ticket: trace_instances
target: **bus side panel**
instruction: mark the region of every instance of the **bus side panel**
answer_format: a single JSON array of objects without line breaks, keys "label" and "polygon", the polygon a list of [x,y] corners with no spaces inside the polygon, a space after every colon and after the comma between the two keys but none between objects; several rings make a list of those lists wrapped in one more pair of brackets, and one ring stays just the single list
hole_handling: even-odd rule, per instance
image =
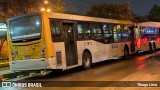
[{"label": "bus side panel", "polygon": [[94,42],[91,40],[87,40],[83,41],[77,41],[77,45],[78,59],[78,64],[81,65],[82,65],[82,61],[83,53],[85,50],[89,50],[92,56],[92,61],[95,61],[96,60],[95,53],[97,50],[96,50]]},{"label": "bus side panel", "polygon": [[92,58],[92,63],[94,63],[110,59],[112,59],[112,58],[120,56],[120,53],[116,51],[119,51],[121,48],[119,44],[121,43],[116,44],[112,45],[114,44],[104,44],[96,41],[90,40],[87,41],[79,41],[77,42],[78,56],[78,61],[79,65],[82,65],[82,58],[84,50],[89,50],[91,52]]},{"label": "bus side panel", "polygon": [[92,63],[93,63],[106,60],[108,57],[107,52],[108,54],[108,50],[106,49],[108,49],[105,44],[95,41],[91,40],[87,40],[89,41],[77,41],[77,46],[78,52],[77,50],[78,54],[78,64],[81,65],[82,65],[82,61],[83,53],[85,50],[89,50],[91,54],[92,58]]},{"label": "bus side panel", "polygon": [[[53,53],[57,54],[55,56],[54,64],[53,64],[56,69],[66,69],[67,68],[66,63],[66,59],[65,46],[64,42],[56,42],[55,44],[54,42],[55,52]],[[58,55],[59,53],[60,55],[61,56]],[[58,62],[58,60],[59,60],[59,61]]]},{"label": "bus side panel", "polygon": [[43,19],[43,32],[45,40],[45,47],[46,53],[45,57],[48,58],[54,57],[55,56],[54,52],[54,48],[52,44],[53,43],[52,40],[50,27],[49,18],[50,16],[48,14],[44,13],[42,17]]},{"label": "bus side panel", "polygon": [[55,50],[52,39],[50,27],[49,19],[51,15],[52,14],[43,13],[42,15],[43,25],[42,26],[43,30],[42,31],[43,35],[42,35],[44,38],[45,54],[46,61],[45,59],[46,63],[46,67],[49,69],[52,69],[56,67],[54,66],[55,62],[55,53],[54,52]]},{"label": "bus side panel", "polygon": [[107,60],[108,58],[108,47],[107,49],[106,44],[95,41],[94,40],[95,46],[94,48],[96,48],[96,53],[95,51],[96,59],[95,61],[92,62],[97,62]]}]

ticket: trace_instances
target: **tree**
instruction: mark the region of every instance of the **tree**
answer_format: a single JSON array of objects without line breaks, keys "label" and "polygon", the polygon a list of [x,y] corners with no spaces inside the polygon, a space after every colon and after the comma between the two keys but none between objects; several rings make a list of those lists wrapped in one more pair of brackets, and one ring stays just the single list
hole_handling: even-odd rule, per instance
[{"label": "tree", "polygon": [[39,11],[38,6],[39,3],[35,3],[39,1],[37,0],[5,0],[6,5],[5,6],[4,8],[7,10],[0,10],[0,18],[4,19],[12,17],[18,15],[26,13],[38,12]]},{"label": "tree", "polygon": [[148,16],[149,15],[145,15],[143,16],[137,16],[138,22],[145,22],[149,21]]},{"label": "tree", "polygon": [[54,2],[53,6],[54,12],[60,13],[64,13],[65,9],[64,8],[65,4],[64,0],[56,0],[56,2]]},{"label": "tree", "polygon": [[133,15],[133,11],[132,9],[129,5],[128,3],[115,3],[109,4],[103,3],[105,4],[97,4],[92,6],[90,10],[87,14],[87,15],[96,17],[107,18],[115,19],[128,20],[132,20],[133,18],[132,13]]},{"label": "tree", "polygon": [[[44,0],[3,0],[6,4],[4,8],[6,9],[4,10],[0,10],[0,19],[3,20],[7,18],[8,18],[19,15],[29,13],[38,12],[42,9],[40,8],[47,5],[45,5],[44,2]],[[46,8],[51,7],[49,8],[53,9],[53,12],[64,13],[65,9],[64,8],[65,4],[64,0],[60,0],[52,1],[50,0],[49,4],[47,6],[49,6]]]},{"label": "tree", "polygon": [[148,19],[151,21],[156,21],[156,22],[160,21],[160,6],[159,6],[157,4],[153,5],[153,6],[149,12]]}]

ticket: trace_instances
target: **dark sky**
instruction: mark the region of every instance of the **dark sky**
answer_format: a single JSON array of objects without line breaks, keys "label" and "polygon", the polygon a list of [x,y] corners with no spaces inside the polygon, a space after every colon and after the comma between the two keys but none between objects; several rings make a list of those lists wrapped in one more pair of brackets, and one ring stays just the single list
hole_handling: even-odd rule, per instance
[{"label": "dark sky", "polygon": [[89,10],[90,6],[92,6],[94,4],[102,3],[106,3],[121,2],[126,2],[130,4],[130,5],[133,9],[136,14],[140,15],[144,15],[148,13],[151,8],[154,4],[160,4],[160,0],[65,0],[66,2],[66,7],[72,11],[77,12],[85,13],[85,11]]}]

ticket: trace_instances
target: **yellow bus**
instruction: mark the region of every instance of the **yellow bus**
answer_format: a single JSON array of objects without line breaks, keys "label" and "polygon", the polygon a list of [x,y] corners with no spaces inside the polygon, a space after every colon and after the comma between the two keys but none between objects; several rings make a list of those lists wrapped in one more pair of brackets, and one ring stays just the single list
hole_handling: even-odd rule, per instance
[{"label": "yellow bus", "polygon": [[137,52],[152,51],[154,51],[158,48],[160,48],[160,23],[158,22],[141,22],[143,23],[139,23],[138,26],[137,24],[139,32],[138,39],[137,48]]},{"label": "yellow bus", "polygon": [[76,15],[64,14],[49,12],[43,12],[39,13],[35,13],[18,16],[9,19],[9,23],[8,38],[9,48],[10,70],[31,70],[50,69],[54,70],[55,69],[60,69],[64,70],[83,65],[82,66],[86,69],[89,69],[93,63],[99,62],[101,61],[115,59],[124,56],[128,56],[128,55],[136,52],[135,41],[136,37],[135,30],[132,26],[134,24],[130,21],[127,21],[108,19],[92,17],[82,16]]}]

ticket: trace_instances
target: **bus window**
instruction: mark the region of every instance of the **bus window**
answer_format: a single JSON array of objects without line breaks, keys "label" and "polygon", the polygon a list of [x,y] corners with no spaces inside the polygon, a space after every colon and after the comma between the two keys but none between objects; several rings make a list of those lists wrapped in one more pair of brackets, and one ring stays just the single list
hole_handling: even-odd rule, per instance
[{"label": "bus window", "polygon": [[50,21],[50,27],[51,31],[52,39],[54,42],[61,41],[63,40],[61,33],[60,25],[60,21],[58,20],[53,19],[51,20]]},{"label": "bus window", "polygon": [[103,24],[103,31],[104,35],[105,43],[112,43],[113,41],[113,37],[112,32],[113,26],[110,24]]},{"label": "bus window", "polygon": [[92,33],[93,39],[103,39],[102,32],[102,25],[99,23],[92,23]]},{"label": "bus window", "polygon": [[115,43],[120,42],[121,42],[121,25],[116,25],[113,29],[114,41]]},{"label": "bus window", "polygon": [[83,40],[91,39],[91,35],[90,24],[85,22],[79,22],[77,25],[78,35],[78,39]]},{"label": "bus window", "polygon": [[10,30],[11,38],[13,42],[32,41],[36,39],[37,40],[41,38],[41,30],[42,32],[41,23],[41,17],[38,13],[38,16],[37,14],[35,15],[26,16],[24,17],[16,18],[12,20],[10,20]]},{"label": "bus window", "polygon": [[125,42],[129,41],[129,27],[126,25],[125,25],[122,31],[122,38],[123,42]]}]

